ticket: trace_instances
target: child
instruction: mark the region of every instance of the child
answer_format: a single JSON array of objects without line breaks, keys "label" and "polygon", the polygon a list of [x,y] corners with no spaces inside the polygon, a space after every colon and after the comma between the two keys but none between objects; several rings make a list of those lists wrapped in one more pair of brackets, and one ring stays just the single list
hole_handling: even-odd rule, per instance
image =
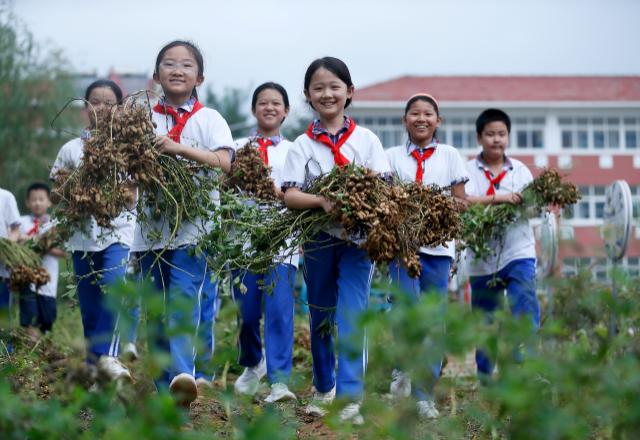
[{"label": "child", "polygon": [[[464,186],[468,176],[463,159],[454,147],[439,143],[437,137],[437,129],[441,123],[438,101],[431,94],[421,93],[411,97],[406,104],[403,119],[408,135],[407,145],[394,147],[386,151],[392,169],[400,180],[418,182],[425,186],[434,185],[441,187],[451,187],[451,195],[464,204],[466,196]],[[419,250],[421,273],[418,278],[410,278],[405,268],[395,260],[390,265],[390,273],[393,280],[416,301],[424,293],[434,292],[446,298],[450,271],[455,254],[454,241],[442,245],[430,248],[424,247]],[[413,388],[418,401],[417,405],[420,416],[427,418],[436,418],[438,414],[433,397],[433,387],[440,374],[441,362],[431,366],[432,379],[425,392],[424,385]],[[412,383],[402,372],[395,370],[391,387],[391,394],[397,397],[409,395]]]},{"label": "child", "polygon": [[[467,255],[472,293],[472,308],[478,308],[488,314],[489,318],[500,304],[506,288],[512,314],[529,316],[536,328],[540,325],[540,313],[535,281],[536,261],[535,242],[532,228],[525,217],[508,227],[502,248],[495,242],[496,255],[479,261],[474,261],[474,256],[471,252]],[[487,109],[480,114],[476,121],[477,140],[482,147],[482,152],[474,159],[466,163],[470,178],[466,188],[469,202],[486,205],[506,203],[517,204],[522,202],[521,190],[533,180],[532,174],[523,163],[506,155],[505,151],[508,146],[511,124],[509,116],[503,111],[496,109]],[[494,363],[484,351],[478,350],[475,355],[479,375],[484,379],[493,373]],[[493,279],[498,279],[499,283],[493,283]]]},{"label": "child", "polygon": [[[137,224],[133,249],[138,253],[142,275],[152,277],[156,289],[165,294],[166,307],[169,312],[167,328],[159,321],[154,348],[171,354],[171,365],[158,381],[158,385],[167,385],[179,404],[187,405],[197,397],[197,387],[194,360],[197,356],[196,341],[201,313],[201,303],[203,294],[215,295],[215,287],[206,283],[207,266],[205,255],[194,250],[199,240],[206,232],[206,219],[181,224],[174,238],[170,240],[169,219],[163,217],[153,224]],[[163,47],[157,56],[153,78],[162,88],[164,95],[153,109],[152,118],[156,126],[156,145],[162,153],[175,155],[220,169],[226,173],[230,170],[233,143],[230,130],[226,122],[217,111],[203,106],[197,99],[196,87],[204,82],[202,54],[194,44],[186,41],[172,41]],[[175,328],[186,325],[185,315],[194,329],[194,334],[175,334]],[[178,302],[187,303],[192,310],[183,313],[175,309]],[[212,193],[211,198],[218,202],[218,193]],[[165,330],[173,331],[173,335],[165,337]]]},{"label": "child", "polygon": [[[363,377],[366,358],[364,335],[358,328],[358,317],[367,309],[373,265],[366,252],[350,242],[342,239],[342,229],[336,226],[319,232],[315,239],[304,246],[305,272],[310,313],[311,344],[313,363],[313,381],[315,389],[313,401],[305,410],[311,414],[322,415],[326,412],[319,405],[331,403],[336,395],[351,401],[340,413],[341,420],[361,425],[360,404],[364,392]],[[306,133],[298,137],[288,153],[284,173],[285,204],[292,209],[320,208],[329,213],[334,205],[325,198],[304,192],[310,181],[330,172],[334,167],[355,163],[388,177],[390,170],[381,142],[370,130],[359,126],[350,118],[344,115],[344,111],[350,104],[355,90],[348,68],[340,59],[329,57],[314,60],[305,72],[304,91],[307,101],[320,117],[312,123]],[[338,339],[338,363],[337,374],[334,342],[330,327],[337,321]]]},{"label": "child", "polygon": [[[294,320],[294,298],[293,291],[298,259],[297,255],[274,261],[271,269],[265,275],[237,270],[233,275],[234,279],[239,278],[241,283],[246,287],[246,292],[242,293],[239,284],[233,285],[233,296],[240,309],[239,363],[245,367],[244,371],[234,384],[235,390],[240,393],[252,395],[256,392],[260,380],[266,373],[271,386],[271,392],[264,401],[271,403],[286,399],[296,399],[295,395],[287,388],[292,365]],[[289,101],[287,93],[281,85],[272,82],[268,82],[259,86],[254,92],[252,98],[252,112],[258,123],[257,131],[253,137],[236,141],[236,149],[242,147],[250,140],[256,145],[265,163],[271,167],[271,176],[275,183],[277,193],[282,196],[281,187],[287,153],[293,144],[281,136],[280,128],[289,111]],[[264,301],[264,309],[265,355],[263,355],[260,333],[260,322]]]},{"label": "child", "polygon": [[[75,231],[66,245],[72,253],[73,264],[78,284],[77,291],[85,338],[88,342],[88,362],[97,364],[100,371],[107,377],[115,381],[131,381],[131,376],[127,368],[118,361],[119,334],[116,328],[118,318],[107,306],[105,298],[106,287],[124,279],[129,253],[129,249],[132,243],[135,217],[131,212],[124,211],[113,221],[111,230],[106,230],[98,226],[95,219],[91,218],[83,231]],[[85,115],[88,119],[90,129],[95,123],[92,109],[114,106],[122,102],[122,91],[114,82],[107,80],[98,80],[89,85],[85,94]],[[82,136],[66,143],[60,150],[52,168],[50,177],[54,180],[57,171],[62,168],[72,169],[80,166],[83,155],[83,142],[91,136],[91,131],[87,128]]]},{"label": "child", "polygon": [[[20,294],[20,325],[24,327],[37,327],[43,332],[50,331],[57,315],[56,302],[58,279],[58,258],[64,256],[64,251],[55,247],[48,250],[46,254],[42,256],[42,264],[49,274],[50,278],[49,282],[36,290],[34,286],[27,287]],[[27,191],[26,206],[33,214],[21,217],[21,235],[26,238],[32,238],[44,234],[53,227],[47,212],[51,205],[49,185],[37,182],[30,185]]]},{"label": "child", "polygon": [[[17,241],[19,237],[20,227],[20,216],[15,198],[11,192],[0,188],[0,238],[6,238],[12,241]],[[4,324],[4,320],[8,325],[12,309],[12,298],[9,288],[9,278],[10,274],[4,264],[0,263],[0,329]],[[12,352],[12,348],[10,344],[0,340],[0,353],[4,353],[5,351]]]}]

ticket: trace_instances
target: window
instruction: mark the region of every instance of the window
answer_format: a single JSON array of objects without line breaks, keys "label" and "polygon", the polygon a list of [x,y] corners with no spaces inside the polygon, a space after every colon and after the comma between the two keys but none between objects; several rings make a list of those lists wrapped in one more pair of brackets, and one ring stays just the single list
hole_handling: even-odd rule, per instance
[{"label": "window", "polygon": [[595,185],[597,186],[580,186],[579,190],[582,195],[582,197],[576,205],[564,208],[563,213],[563,218],[570,220],[602,220],[604,216],[604,211],[606,198],[605,196],[606,186]]},{"label": "window", "polygon": [[388,148],[399,145],[404,144],[406,138],[405,131],[401,118],[397,117],[373,116],[364,116],[360,118],[362,121],[362,125],[373,131],[379,138],[384,147]]},{"label": "window", "polygon": [[[610,273],[613,268],[611,261],[600,257],[569,257],[562,260],[561,272],[563,276],[568,277],[576,276],[580,271],[589,271],[593,280],[603,283],[611,283]],[[636,278],[640,276],[640,257],[636,256],[632,256],[624,258],[618,267],[624,271],[630,277]]]},{"label": "window", "polygon": [[563,117],[558,120],[561,132],[562,148],[567,149],[575,148],[580,149],[587,149],[591,148],[599,150],[606,149],[637,149],[640,137],[640,130],[639,119],[635,117],[610,117],[606,118],[596,117],[589,118],[585,117]]},{"label": "window", "polygon": [[513,121],[511,141],[511,145],[519,149],[530,148],[541,149],[544,145],[544,128],[545,120],[541,117],[531,117],[533,118],[517,117]]},{"label": "window", "polygon": [[459,149],[476,149],[478,145],[477,144],[475,125],[475,118],[457,116],[449,118],[445,115],[443,118],[443,123],[438,130],[438,137],[440,142],[449,144]]}]

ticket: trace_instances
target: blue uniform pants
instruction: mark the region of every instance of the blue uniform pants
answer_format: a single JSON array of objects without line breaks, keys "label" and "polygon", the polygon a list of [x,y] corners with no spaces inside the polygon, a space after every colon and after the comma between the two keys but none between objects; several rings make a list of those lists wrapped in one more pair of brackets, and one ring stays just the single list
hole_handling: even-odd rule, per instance
[{"label": "blue uniform pants", "polygon": [[[5,325],[8,327],[10,326],[12,309],[12,296],[8,284],[8,280],[0,279],[0,328]],[[9,354],[13,352],[13,347],[10,341],[1,341],[0,339],[0,343],[4,344],[5,346],[0,345],[0,354],[3,354],[5,347]]]},{"label": "blue uniform pants", "polygon": [[[371,282],[374,266],[365,251],[350,243],[322,232],[304,246],[304,268],[309,307],[312,359],[313,357],[313,383],[318,392],[329,392],[335,385],[337,396],[357,400],[362,399],[364,390],[363,378],[367,359],[366,352],[365,334],[358,324],[359,318],[367,309]],[[336,358],[332,328],[337,322],[337,336],[338,366],[336,375]]]},{"label": "blue uniform pants", "polygon": [[294,298],[293,294],[296,268],[289,264],[277,264],[264,274],[234,271],[233,278],[239,278],[241,284],[246,288],[246,292],[242,293],[240,285],[233,285],[233,297],[238,305],[240,314],[239,321],[240,332],[238,340],[239,350],[239,364],[245,367],[255,367],[263,358],[260,330],[260,321],[264,310],[264,341],[268,381],[272,384],[279,382],[288,384],[292,365],[294,321]]},{"label": "blue uniform pants", "polygon": [[212,361],[215,347],[214,327],[218,303],[217,301],[218,289],[217,281],[213,278],[213,272],[207,272],[202,293],[201,302],[200,322],[198,326],[198,354],[196,358],[196,378],[203,378],[207,380],[213,380],[214,374]]},{"label": "blue uniform pants", "polygon": [[[486,313],[488,321],[492,319],[493,314],[502,302],[506,288],[508,301],[512,314],[516,316],[529,316],[537,329],[540,324],[540,307],[536,296],[535,259],[519,259],[511,262],[495,274],[470,277],[472,293],[472,308],[481,310]],[[486,351],[480,349],[475,352],[478,374],[491,375],[494,368],[494,362]],[[498,283],[492,283],[498,278]]]},{"label": "blue uniform pants", "polygon": [[130,249],[116,242],[100,252],[89,252],[79,251],[73,252],[72,258],[77,281],[77,291],[85,338],[88,342],[88,359],[91,363],[103,355],[118,356],[119,335],[117,329],[117,314],[107,306],[105,295],[105,287],[124,279]]}]

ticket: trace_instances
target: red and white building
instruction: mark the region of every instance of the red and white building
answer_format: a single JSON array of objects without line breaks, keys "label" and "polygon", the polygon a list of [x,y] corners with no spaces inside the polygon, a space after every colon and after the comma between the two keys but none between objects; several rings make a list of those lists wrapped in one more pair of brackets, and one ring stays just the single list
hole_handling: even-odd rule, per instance
[{"label": "red and white building", "polygon": [[[438,130],[440,141],[458,147],[463,157],[472,158],[480,151],[476,141],[475,119],[482,110],[491,107],[502,108],[513,119],[509,154],[523,161],[535,174],[545,167],[556,167],[580,188],[584,198],[572,209],[566,209],[562,217],[560,256],[562,273],[570,274],[589,267],[597,280],[606,280],[608,267],[601,231],[606,187],[615,180],[625,179],[631,188],[634,204],[634,218],[637,226],[640,203],[640,76],[405,76],[355,90],[354,106],[349,113],[357,122],[373,130],[386,148],[406,142],[406,133],[401,120],[407,99],[415,93],[426,92],[433,94],[439,101],[444,122]],[[623,263],[631,275],[640,274],[640,229],[634,226],[630,245]]]}]

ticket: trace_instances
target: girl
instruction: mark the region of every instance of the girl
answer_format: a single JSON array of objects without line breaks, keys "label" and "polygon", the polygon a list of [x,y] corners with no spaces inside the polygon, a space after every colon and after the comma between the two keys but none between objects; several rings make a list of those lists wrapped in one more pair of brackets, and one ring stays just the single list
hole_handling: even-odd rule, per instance
[{"label": "girl", "polygon": [[[466,196],[464,186],[468,176],[463,159],[454,147],[439,143],[436,134],[437,129],[441,123],[438,101],[431,95],[424,93],[412,96],[406,104],[403,121],[408,133],[407,145],[390,148],[386,153],[392,169],[400,180],[418,182],[424,185],[436,185],[442,187],[451,187],[451,194],[464,205]],[[419,255],[421,266],[420,278],[410,278],[403,266],[396,261],[390,263],[390,272],[393,280],[399,283],[401,288],[417,300],[419,296],[430,291],[446,296],[450,271],[455,252],[454,242],[432,248],[420,248]],[[437,417],[438,413],[433,400],[432,389],[426,393],[422,385],[413,389],[417,399],[418,412],[422,417],[429,418]],[[400,372],[394,369],[391,393],[396,396],[408,396],[411,389],[410,379]],[[439,377],[441,366],[439,362],[431,367],[432,373],[431,388],[435,385],[435,378]]]},{"label": "girl", "polygon": [[[197,397],[197,388],[194,360],[197,356],[196,343],[202,311],[201,304],[208,301],[208,295],[215,295],[216,289],[206,280],[207,268],[205,256],[195,251],[195,246],[199,239],[206,231],[206,219],[181,224],[174,238],[170,240],[169,219],[163,216],[156,222],[136,225],[133,249],[138,252],[142,274],[151,277],[157,290],[164,293],[165,307],[169,312],[167,318],[167,330],[163,322],[159,322],[153,345],[156,349],[171,353],[171,364],[158,381],[158,385],[167,385],[179,404],[187,405]],[[217,111],[202,106],[197,97],[196,89],[204,80],[202,54],[194,44],[186,41],[173,41],[164,46],[157,56],[153,78],[162,88],[164,94],[153,110],[152,119],[157,128],[156,146],[162,153],[175,155],[229,172],[230,167],[232,138],[228,125]],[[175,329],[186,325],[193,326],[193,333],[185,332],[177,333]],[[187,304],[188,310],[178,311],[177,303]],[[214,201],[218,201],[218,194],[214,193],[210,195]]]},{"label": "girl", "polygon": [[[239,278],[241,283],[246,287],[246,293],[241,293],[239,284],[235,284],[233,288],[234,300],[238,303],[240,312],[239,363],[246,368],[234,385],[236,392],[253,395],[256,391],[260,380],[266,373],[271,386],[271,392],[264,401],[270,403],[286,399],[296,399],[295,395],[287,388],[292,365],[294,318],[294,299],[293,292],[298,256],[294,255],[274,262],[272,267],[266,274],[258,274],[244,271],[236,271],[233,275],[233,279]],[[287,153],[293,144],[281,136],[280,128],[289,111],[289,101],[287,93],[281,85],[272,82],[268,82],[259,86],[254,92],[252,98],[252,112],[257,121],[257,131],[253,137],[236,141],[236,148],[241,148],[250,140],[256,145],[265,163],[271,167],[271,176],[275,183],[277,193],[282,197],[281,187]],[[265,322],[265,354],[263,355],[260,334],[260,324],[263,302]]]},{"label": "girl", "polygon": [[[366,357],[364,336],[357,327],[358,316],[367,309],[373,265],[365,251],[348,241],[343,240],[341,228],[333,227],[320,232],[313,241],[304,246],[304,264],[310,315],[311,343],[313,363],[313,380],[315,391],[313,402],[306,408],[308,413],[322,415],[326,412],[318,405],[330,403],[336,394],[351,401],[341,412],[340,419],[358,424],[363,423],[359,403],[363,396],[363,376]],[[333,207],[332,203],[323,197],[306,193],[310,181],[331,171],[333,167],[354,163],[384,175],[389,173],[390,169],[380,141],[371,131],[359,126],[343,113],[352,101],[354,88],[348,68],[340,59],[325,57],[311,63],[306,72],[304,80],[304,95],[319,117],[309,127],[306,133],[298,137],[288,154],[284,174],[285,204],[292,209],[322,208],[329,213]],[[331,331],[326,331],[327,321],[332,325],[336,320],[338,331],[338,364],[337,375],[334,343]]]},{"label": "girl", "polygon": [[[92,363],[97,362],[98,367],[105,375],[113,380],[131,380],[130,372],[117,360],[119,341],[119,335],[116,330],[117,318],[105,304],[105,287],[124,279],[135,223],[135,214],[124,211],[113,221],[111,230],[103,230],[92,217],[84,231],[76,231],[66,244],[72,253],[73,264],[78,283],[77,290],[85,338],[88,340],[88,361]],[[98,80],[89,85],[85,94],[85,116],[89,122],[89,128],[81,136],[66,143],[60,150],[52,168],[50,177],[54,179],[57,171],[61,168],[77,168],[83,160],[83,142],[91,136],[90,129],[95,122],[93,112],[89,107],[95,109],[120,104],[122,100],[122,91],[114,82],[107,80]]]}]

